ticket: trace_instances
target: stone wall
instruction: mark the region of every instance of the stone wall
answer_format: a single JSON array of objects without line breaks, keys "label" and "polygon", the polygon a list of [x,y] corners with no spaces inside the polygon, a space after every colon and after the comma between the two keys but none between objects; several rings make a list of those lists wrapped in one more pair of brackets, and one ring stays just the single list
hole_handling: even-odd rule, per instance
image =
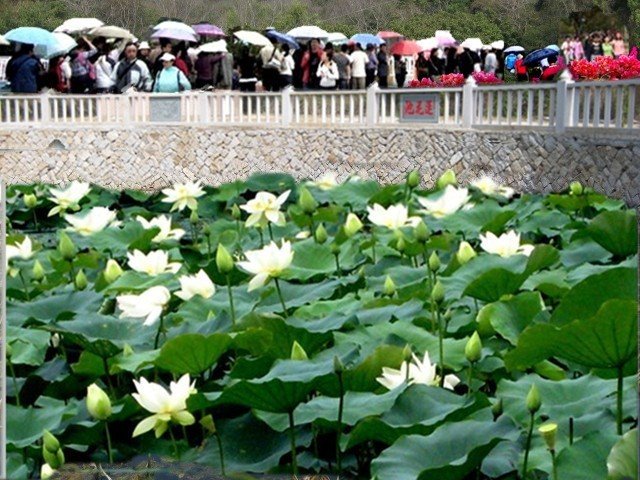
[{"label": "stone wall", "polygon": [[406,128],[354,128],[316,129],[288,128],[270,129],[244,128],[154,127],[110,129],[97,127],[92,129],[50,128],[0,130],[0,176],[9,183],[28,183],[37,181],[63,183],[73,179],[85,180],[111,188],[138,188],[154,190],[179,181],[203,179],[205,183],[213,185],[245,177],[253,172],[280,171],[289,172],[299,178],[316,178],[326,171],[334,171],[340,180],[353,173],[387,183],[401,181],[408,171],[419,167],[428,185],[446,168],[453,168],[463,183],[485,174],[523,191],[549,192],[564,189],[573,179],[625,201],[632,206],[640,206],[640,134],[621,136],[583,131],[561,135],[523,130],[477,131]]}]

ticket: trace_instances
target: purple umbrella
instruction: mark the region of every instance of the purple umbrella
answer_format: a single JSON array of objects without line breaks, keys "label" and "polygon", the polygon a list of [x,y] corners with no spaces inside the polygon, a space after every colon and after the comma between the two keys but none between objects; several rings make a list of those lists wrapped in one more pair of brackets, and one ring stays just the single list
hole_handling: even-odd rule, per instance
[{"label": "purple umbrella", "polygon": [[192,34],[183,30],[172,28],[166,28],[155,31],[150,38],[163,38],[193,42],[197,42],[197,38]]},{"label": "purple umbrella", "polygon": [[224,31],[220,27],[207,23],[197,24],[192,26],[196,33],[202,36],[215,37],[220,37],[225,36]]}]

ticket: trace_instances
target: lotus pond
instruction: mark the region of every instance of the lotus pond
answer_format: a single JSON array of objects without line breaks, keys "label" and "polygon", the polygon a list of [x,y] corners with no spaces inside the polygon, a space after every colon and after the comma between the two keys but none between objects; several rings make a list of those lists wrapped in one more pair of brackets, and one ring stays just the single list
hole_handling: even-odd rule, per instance
[{"label": "lotus pond", "polygon": [[63,188],[46,185],[16,185],[7,188],[7,431],[9,479],[56,476],[75,463],[110,465],[144,454],[207,466],[234,479],[239,473],[339,473],[351,478],[403,479],[636,479],[637,431],[637,221],[634,209],[576,183],[553,195],[519,194],[485,179],[468,186],[458,185],[452,172],[446,172],[431,189],[423,190],[416,172],[405,183],[386,186],[354,177],[339,185],[330,178],[300,184],[286,174],[263,174],[215,187],[185,184],[158,192],[114,191],[78,183]]}]

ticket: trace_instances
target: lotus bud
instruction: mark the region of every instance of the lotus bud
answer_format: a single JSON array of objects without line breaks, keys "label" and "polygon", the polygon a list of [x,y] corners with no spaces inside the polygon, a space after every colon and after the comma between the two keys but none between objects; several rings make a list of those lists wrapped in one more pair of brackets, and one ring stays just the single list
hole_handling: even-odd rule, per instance
[{"label": "lotus bud", "polygon": [[405,239],[402,237],[398,239],[396,243],[396,248],[400,253],[404,252],[406,245]]},{"label": "lotus bud", "polygon": [[40,478],[43,480],[48,480],[52,477],[55,472],[55,471],[48,463],[44,463],[41,468],[41,473]]},{"label": "lotus bud", "polygon": [[32,270],[32,275],[35,280],[38,281],[42,280],[45,276],[45,272],[43,267],[39,260],[35,260]]},{"label": "lotus bud", "polygon": [[231,208],[231,214],[234,219],[237,220],[241,219],[241,211],[237,204],[234,204]]},{"label": "lotus bud", "polygon": [[51,466],[52,468],[57,469],[61,467],[64,463],[64,455],[61,449],[56,450],[55,452],[51,452],[44,448],[43,448],[42,452],[45,462]]},{"label": "lotus bud", "polygon": [[192,225],[196,225],[199,221],[199,216],[197,212],[197,209],[195,209],[191,211],[191,212],[189,220]]},{"label": "lotus bud", "polygon": [[60,340],[61,338],[59,334],[60,333],[54,333],[51,337],[50,341],[53,348],[58,348],[60,344]]},{"label": "lotus bud", "polygon": [[131,346],[127,343],[125,343],[123,347],[123,350],[122,355],[125,357],[132,355],[134,352],[134,351]]},{"label": "lotus bud", "polygon": [[12,345],[9,343],[7,343],[6,346],[6,357],[9,358],[12,356]]},{"label": "lotus bud", "polygon": [[538,390],[535,384],[533,384],[530,389],[526,397],[526,406],[530,413],[534,414],[540,409],[541,405],[541,398]]},{"label": "lotus bud", "polygon": [[76,275],[75,280],[75,285],[78,290],[84,290],[88,285],[88,281],[86,276],[84,273],[83,269],[80,269]]},{"label": "lotus bud", "polygon": [[30,209],[34,208],[37,204],[37,198],[35,194],[25,194],[23,198],[25,206]]},{"label": "lotus bud", "polygon": [[420,183],[421,177],[420,179],[420,174],[418,170],[414,170],[408,174],[406,182],[407,182],[408,187],[412,188],[412,189],[417,187]]},{"label": "lotus bud", "polygon": [[467,263],[472,259],[477,256],[476,252],[471,245],[467,241],[462,241],[456,254],[457,261],[458,260],[459,265],[463,265]]},{"label": "lotus bud", "polygon": [[103,275],[107,283],[111,284],[120,277],[123,273],[122,269],[116,260],[110,258],[107,262]]},{"label": "lotus bud", "polygon": [[315,234],[315,238],[316,242],[320,244],[324,244],[327,240],[328,239],[328,235],[326,230],[322,223],[320,223],[316,229]]},{"label": "lotus bud", "polygon": [[226,274],[230,273],[234,268],[234,262],[232,257],[228,251],[221,242],[217,247],[216,258],[216,264],[218,269],[221,273]]},{"label": "lotus bud", "polygon": [[296,341],[294,341],[292,346],[291,355],[291,359],[294,360],[308,360],[308,358],[307,354],[302,346]]},{"label": "lotus bud", "polygon": [[431,254],[431,255],[428,260],[428,264],[429,268],[432,272],[434,272],[438,271],[441,265],[441,262],[439,257],[435,251]]},{"label": "lotus bud", "polygon": [[412,350],[410,345],[408,344],[407,343],[403,349],[402,356],[403,354],[403,360],[407,362],[410,362],[412,358]]},{"label": "lotus bud", "polygon": [[111,401],[105,391],[100,388],[97,384],[93,383],[87,389],[86,403],[88,412],[94,419],[101,420],[106,420],[111,415],[112,411]]},{"label": "lotus bud", "polygon": [[311,214],[315,212],[318,206],[317,202],[309,191],[309,190],[304,187],[300,189],[300,193],[298,203],[299,207],[307,214]]},{"label": "lotus bud", "polygon": [[334,372],[337,374],[341,374],[344,370],[344,365],[338,356],[334,356],[334,363],[333,361],[334,367]]},{"label": "lotus bud", "polygon": [[340,247],[341,246],[336,243],[332,243],[331,246],[331,253],[334,255],[338,255],[340,252],[341,251]]},{"label": "lotus bud", "polygon": [[60,444],[56,437],[47,430],[43,430],[43,448],[49,452],[54,453],[60,449]]},{"label": "lotus bud", "polygon": [[436,183],[437,190],[443,190],[447,185],[451,185],[455,186],[457,183],[456,175],[454,171],[449,169],[443,173],[438,179]]},{"label": "lotus bud", "polygon": [[570,187],[569,187],[571,195],[573,195],[578,196],[583,194],[584,193],[584,189],[581,183],[577,181],[575,181],[570,183]]},{"label": "lotus bud", "polygon": [[420,221],[415,228],[415,233],[416,239],[420,242],[426,242],[429,240],[430,234],[429,230],[427,226],[424,222],[425,221],[420,220]]},{"label": "lotus bud", "polygon": [[396,291],[396,286],[392,279],[389,275],[387,275],[384,284],[383,293],[388,296],[390,297],[394,295]]},{"label": "lotus bud", "polygon": [[365,267],[363,266],[358,269],[357,273],[360,278],[366,278],[366,274]]},{"label": "lotus bud", "polygon": [[432,290],[431,294],[431,298],[433,302],[440,303],[444,298],[444,293],[445,295],[444,287],[440,281],[441,280],[437,280]]},{"label": "lotus bud", "polygon": [[77,250],[73,242],[69,236],[66,233],[62,232],[60,234],[60,240],[58,245],[58,249],[64,260],[69,261],[73,260],[77,254]]},{"label": "lotus bud", "polygon": [[494,417],[494,419],[500,416],[503,412],[503,402],[502,398],[500,398],[494,403],[493,404],[491,409]]},{"label": "lotus bud", "polygon": [[212,434],[215,434],[217,430],[216,429],[215,423],[211,414],[208,414],[201,419],[199,423],[208,431]]},{"label": "lotus bud", "polygon": [[480,360],[482,352],[482,344],[479,336],[477,332],[474,332],[473,334],[467,342],[465,346],[465,357],[470,363],[474,363]]},{"label": "lotus bud", "polygon": [[347,216],[344,227],[344,231],[346,236],[350,238],[354,235],[360,230],[362,229],[363,225],[358,216],[350,212]]},{"label": "lotus bud", "polygon": [[545,441],[549,450],[554,451],[555,449],[556,433],[557,435],[558,425],[555,423],[548,423],[539,427],[538,430]]}]

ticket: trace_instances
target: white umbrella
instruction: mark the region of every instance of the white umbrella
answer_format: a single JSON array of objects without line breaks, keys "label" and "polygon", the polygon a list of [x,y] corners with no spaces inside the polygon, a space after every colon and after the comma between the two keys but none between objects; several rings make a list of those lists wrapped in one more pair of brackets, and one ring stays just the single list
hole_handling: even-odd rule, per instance
[{"label": "white umbrella", "polygon": [[55,29],[53,33],[65,33],[69,34],[78,33],[88,32],[88,31],[102,26],[105,24],[97,18],[72,18],[67,20]]},{"label": "white umbrella", "polygon": [[437,30],[433,38],[436,38],[440,47],[446,47],[453,46],[456,42],[455,38],[452,35],[449,30]]},{"label": "white umbrella", "polygon": [[234,32],[234,36],[243,42],[259,46],[263,46],[272,45],[272,42],[266,37],[258,32],[245,30],[242,30]]},{"label": "white umbrella", "polygon": [[39,45],[35,47],[35,53],[39,56],[48,59],[50,59],[56,56],[65,55],[77,46],[77,42],[67,34],[60,32],[54,32],[53,34],[57,42],[46,45]]},{"label": "white umbrella", "polygon": [[468,49],[476,51],[481,50],[484,44],[483,43],[480,38],[469,38],[467,39],[461,43],[461,46]]},{"label": "white umbrella", "polygon": [[198,53],[202,52],[207,53],[228,53],[227,46],[227,42],[224,40],[219,40],[217,41],[210,42],[203,45],[198,49],[197,48]]},{"label": "white umbrella", "polygon": [[195,36],[197,35],[196,31],[190,26],[182,22],[172,21],[164,21],[153,27],[153,31],[159,30],[163,30],[167,29],[174,30],[179,30],[190,33]]},{"label": "white umbrella", "polygon": [[505,45],[505,44],[503,40],[497,40],[499,41],[495,41],[490,44],[491,48],[498,50],[503,50]]},{"label": "white umbrella", "polygon": [[338,45],[349,42],[348,41],[348,37],[342,33],[338,32],[332,32],[328,34],[327,41]]},{"label": "white umbrella", "polygon": [[0,33],[0,45],[10,45],[10,41],[9,43]]},{"label": "white umbrella", "polygon": [[504,50],[505,55],[506,54],[511,53],[520,53],[525,51],[525,48],[524,48],[520,46],[511,46]]},{"label": "white umbrella", "polygon": [[328,32],[316,26],[302,26],[292,29],[286,34],[297,39],[312,39],[317,38],[322,40],[326,40],[329,36]]},{"label": "white umbrella", "polygon": [[123,28],[115,26],[103,26],[92,29],[88,34],[95,37],[101,36],[107,38],[129,39],[133,39],[134,35],[129,31]]},{"label": "white umbrella", "polygon": [[439,43],[437,39],[434,37],[430,37],[432,38],[423,39],[416,42],[422,49],[423,51],[430,50],[434,49],[439,47]]}]

